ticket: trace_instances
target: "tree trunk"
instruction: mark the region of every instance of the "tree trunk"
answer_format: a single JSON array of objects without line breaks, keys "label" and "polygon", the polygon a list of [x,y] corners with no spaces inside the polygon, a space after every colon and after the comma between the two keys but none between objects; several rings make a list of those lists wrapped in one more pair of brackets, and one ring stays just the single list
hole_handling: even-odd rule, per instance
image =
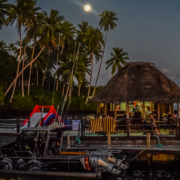
[{"label": "tree trunk", "polygon": [[81,86],[79,84],[78,89],[78,97],[80,97],[80,92]]},{"label": "tree trunk", "polygon": [[94,88],[92,98],[94,96],[97,84],[100,72],[103,58],[104,56],[105,48],[107,36],[107,29],[106,31],[105,42],[103,50],[103,54],[102,55],[100,64],[98,74],[96,80],[96,82]]},{"label": "tree trunk", "polygon": [[63,84],[62,96],[63,98],[64,94],[65,84]]},{"label": "tree trunk", "polygon": [[[32,63],[30,66],[29,76],[28,87],[28,96],[30,92],[31,76],[32,65]],[[36,44],[34,44],[33,49],[31,60],[31,63],[34,57],[34,53]]]},{"label": "tree trunk", "polygon": [[58,83],[59,81],[57,77],[56,87],[56,91],[58,91]]},{"label": "tree trunk", "polygon": [[91,69],[91,73],[89,87],[87,97],[85,104],[87,104],[89,97],[91,86],[92,75],[93,67],[93,60],[94,52],[92,52],[92,56]]},{"label": "tree trunk", "polygon": [[33,58],[33,61],[32,61],[25,66],[17,76],[8,88],[4,95],[4,97],[5,97],[11,88],[17,80],[18,78],[26,68],[30,66],[39,56],[45,48],[45,45],[44,45],[34,60]]},{"label": "tree trunk", "polygon": [[21,26],[20,28],[19,36],[20,40],[20,50],[18,64],[16,75],[15,82],[13,83],[14,85],[12,94],[10,99],[10,103],[11,103],[14,96],[15,91],[17,82],[18,77],[17,79],[18,76],[20,64],[21,58],[22,47],[21,36]]},{"label": "tree trunk", "polygon": [[47,66],[46,66],[43,77],[42,83],[41,87],[42,86],[43,89],[45,79],[45,75],[47,70]]},{"label": "tree trunk", "polygon": [[38,86],[38,68],[37,66],[37,70],[36,74],[37,72],[37,77],[36,86]]},{"label": "tree trunk", "polygon": [[[24,72],[22,72],[22,95],[24,98]],[[26,53],[26,45],[24,48],[24,54],[23,58],[22,69],[24,68],[24,65]]]}]

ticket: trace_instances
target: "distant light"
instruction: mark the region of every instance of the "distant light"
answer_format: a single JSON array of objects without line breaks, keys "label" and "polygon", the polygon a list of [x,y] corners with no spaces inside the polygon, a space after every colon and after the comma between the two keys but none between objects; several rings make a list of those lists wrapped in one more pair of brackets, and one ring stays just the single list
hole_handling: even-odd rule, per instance
[{"label": "distant light", "polygon": [[91,6],[89,5],[85,5],[84,7],[85,11],[89,12],[91,10]]}]

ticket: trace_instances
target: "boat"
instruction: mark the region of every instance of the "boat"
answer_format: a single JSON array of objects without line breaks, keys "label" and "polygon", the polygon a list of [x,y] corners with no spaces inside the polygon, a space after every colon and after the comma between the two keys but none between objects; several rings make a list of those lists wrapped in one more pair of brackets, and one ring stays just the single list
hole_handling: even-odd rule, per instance
[{"label": "boat", "polygon": [[67,152],[62,149],[63,137],[64,132],[68,130],[64,123],[60,122],[54,122],[47,127],[40,126],[34,127],[30,127],[24,128],[20,134],[15,142],[6,145],[0,148],[0,174],[13,175],[21,175],[52,176],[65,176],[83,178],[102,178],[104,174],[110,174],[115,176],[119,175],[122,171],[127,169],[128,165],[125,160],[125,156],[121,159],[116,159],[111,151],[105,150],[90,151],[78,152]]}]

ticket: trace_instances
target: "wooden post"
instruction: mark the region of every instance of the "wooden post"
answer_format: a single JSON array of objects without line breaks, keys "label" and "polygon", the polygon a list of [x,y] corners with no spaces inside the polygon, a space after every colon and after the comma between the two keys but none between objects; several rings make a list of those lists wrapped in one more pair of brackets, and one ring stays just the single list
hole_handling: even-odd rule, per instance
[{"label": "wooden post", "polygon": [[99,106],[101,105],[97,104],[97,116],[99,113]]},{"label": "wooden post", "polygon": [[153,136],[154,132],[153,131],[154,127],[153,126],[153,119],[150,119],[151,123],[151,136]]},{"label": "wooden post", "polygon": [[145,111],[145,101],[143,101],[143,118],[145,119],[146,116]]},{"label": "wooden post", "polygon": [[151,156],[149,152],[147,155],[148,166],[152,165],[151,164]]},{"label": "wooden post", "polygon": [[158,109],[157,113],[158,117],[158,121],[160,121],[160,102],[158,102],[158,107],[157,107]]},{"label": "wooden post", "polygon": [[147,149],[151,148],[150,147],[150,133],[147,133]]},{"label": "wooden post", "polygon": [[153,102],[150,102],[150,109],[151,111],[154,110],[153,106]]},{"label": "wooden post", "polygon": [[175,104],[171,103],[171,111],[173,115],[174,113],[174,105]]},{"label": "wooden post", "polygon": [[126,118],[129,119],[129,102],[126,102]]},{"label": "wooden post", "polygon": [[104,104],[103,111],[103,115],[107,115],[107,104]]},{"label": "wooden post", "polygon": [[17,133],[20,133],[20,121],[18,117],[17,122]]},{"label": "wooden post", "polygon": [[108,137],[107,141],[108,139],[108,148],[111,148],[111,133],[109,131],[107,137]]},{"label": "wooden post", "polygon": [[117,119],[117,114],[116,107],[116,103],[114,103],[114,118]]},{"label": "wooden post", "polygon": [[67,135],[67,148],[70,148],[70,136],[68,132]]},{"label": "wooden post", "polygon": [[129,112],[129,103],[127,100],[126,105],[126,115],[127,129],[127,136],[130,136],[130,125]]},{"label": "wooden post", "polygon": [[171,115],[172,112],[171,109],[172,111],[171,107],[171,103],[169,103],[169,110]]}]

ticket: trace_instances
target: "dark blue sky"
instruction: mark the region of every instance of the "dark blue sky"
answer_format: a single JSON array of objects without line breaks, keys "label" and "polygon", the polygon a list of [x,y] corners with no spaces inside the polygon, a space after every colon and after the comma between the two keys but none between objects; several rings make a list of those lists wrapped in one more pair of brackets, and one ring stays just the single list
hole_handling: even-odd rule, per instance
[{"label": "dark blue sky", "polygon": [[[52,9],[58,10],[65,18],[76,26],[83,21],[88,21],[93,27],[98,27],[99,19],[98,15],[105,10],[114,11],[117,15],[118,20],[116,29],[109,32],[108,35],[107,44],[101,73],[99,81],[99,84],[106,84],[111,77],[110,70],[106,71],[105,68],[105,61],[109,59],[113,47],[123,48],[125,52],[129,52],[130,61],[146,61],[155,63],[157,68],[158,68],[170,78],[180,85],[180,71],[179,73],[180,65],[180,0],[109,0],[37,0],[37,5],[48,12]],[[18,35],[14,25],[11,27],[4,27],[0,32],[0,39],[8,43],[18,41]],[[94,83],[99,65],[94,64],[92,85]],[[83,10],[84,4],[90,4],[92,7],[92,11],[88,13]],[[15,0],[8,1],[12,4]]]}]

